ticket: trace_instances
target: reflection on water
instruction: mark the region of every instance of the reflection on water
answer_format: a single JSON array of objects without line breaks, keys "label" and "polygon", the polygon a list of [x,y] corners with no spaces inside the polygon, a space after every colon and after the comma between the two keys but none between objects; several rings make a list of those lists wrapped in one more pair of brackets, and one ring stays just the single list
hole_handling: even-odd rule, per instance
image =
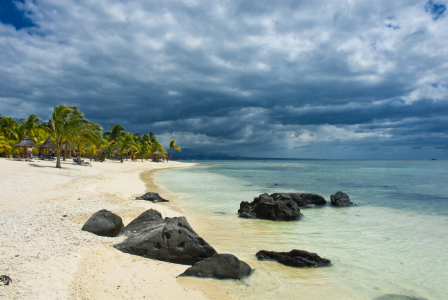
[{"label": "reflection on water", "polygon": [[[206,280],[207,284],[215,287],[232,298],[267,299],[282,297],[286,299],[372,299],[377,296],[391,293],[424,297],[428,299],[444,299],[448,292],[445,283],[448,279],[447,272],[446,247],[448,243],[448,222],[445,212],[435,213],[433,208],[411,210],[409,204],[402,209],[397,209],[411,191],[419,190],[423,194],[439,199],[441,207],[446,207],[443,197],[445,186],[438,188],[439,194],[434,194],[431,187],[442,185],[447,178],[443,171],[433,169],[429,171],[418,165],[407,168],[395,162],[391,162],[393,171],[375,162],[370,166],[364,161],[360,167],[353,163],[338,165],[330,160],[311,167],[306,166],[289,165],[283,162],[267,167],[253,166],[254,163],[220,165],[156,172],[156,182],[179,194],[177,201],[185,211],[201,224],[199,234],[220,253],[232,253],[255,269],[254,274],[241,282]],[[332,186],[332,193],[338,190],[334,188],[339,179],[331,180],[327,173],[334,174],[345,173],[344,181],[351,181],[349,194],[354,202],[362,205],[346,208],[335,208],[328,206],[318,209],[301,210],[305,217],[295,222],[281,222],[241,219],[236,214],[240,201],[251,201],[253,197],[263,192],[275,192],[277,187],[266,187],[268,183],[279,172],[280,167],[297,172],[307,169],[308,179],[304,179],[301,173],[291,173],[283,183],[282,191],[299,191],[320,193],[328,200],[330,192],[322,186]],[[332,261],[332,267],[314,269],[310,268],[300,269],[283,266],[274,262],[256,261],[255,253],[261,250],[287,251],[301,249],[316,253]],[[381,178],[389,177],[391,173],[399,173],[413,184],[419,180],[414,175],[416,167],[420,167],[419,174],[438,172],[439,183],[432,181],[429,188],[422,178],[418,187],[398,180],[385,184]],[[382,185],[392,186],[381,190],[377,189]],[[190,281],[205,282],[200,279],[191,279]],[[365,176],[358,176],[361,168]],[[413,207],[424,207],[418,203]],[[415,197],[411,202],[421,198]],[[318,174],[313,173],[314,168]]]}]

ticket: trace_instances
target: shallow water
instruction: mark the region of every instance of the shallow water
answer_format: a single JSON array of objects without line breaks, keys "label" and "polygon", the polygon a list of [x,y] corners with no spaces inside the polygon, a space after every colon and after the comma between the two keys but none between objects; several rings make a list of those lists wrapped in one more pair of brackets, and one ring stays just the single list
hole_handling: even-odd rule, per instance
[{"label": "shallow water", "polygon": [[[391,293],[423,297],[429,299],[445,299],[448,294],[447,250],[448,242],[448,161],[270,161],[266,162],[240,161],[221,162],[211,161],[190,168],[161,171],[155,174],[156,183],[179,195],[178,200],[185,211],[205,224],[207,229],[198,233],[220,253],[231,253],[248,262],[255,271],[252,276],[242,281],[207,282],[234,298],[267,299],[282,297],[286,299],[372,299],[377,296]],[[328,202],[329,196],[339,190],[346,192],[357,206],[345,208],[335,208],[328,205],[319,209],[301,209],[304,216],[300,221],[288,222],[278,222],[237,218],[237,212],[240,201],[250,201],[260,193],[287,192],[308,192],[321,194]],[[282,266],[274,262],[258,262],[254,255],[259,250],[289,251],[294,248],[315,252],[333,262],[332,266],[318,269],[307,268],[301,269]]]}]

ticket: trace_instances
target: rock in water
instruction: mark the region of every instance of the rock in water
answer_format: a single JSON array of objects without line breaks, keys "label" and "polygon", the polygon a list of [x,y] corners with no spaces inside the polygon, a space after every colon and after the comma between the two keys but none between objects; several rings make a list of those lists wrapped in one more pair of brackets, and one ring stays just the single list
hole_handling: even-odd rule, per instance
[{"label": "rock in water", "polygon": [[151,192],[149,192],[139,197],[134,198],[137,200],[143,200],[150,201],[154,203],[163,202],[169,202],[169,200],[164,199],[157,193]]},{"label": "rock in water", "polygon": [[250,266],[233,255],[229,254],[217,254],[212,257],[203,260],[197,263],[193,266],[187,269],[184,273],[178,276],[188,276],[201,277],[221,279],[241,279],[242,277],[250,275],[252,270]]},{"label": "rock in water", "polygon": [[317,206],[321,206],[326,205],[326,200],[321,196],[317,194],[309,193],[274,193],[270,195],[274,200],[288,199],[292,199],[295,203],[296,202],[299,207],[305,207],[308,205],[313,204]]},{"label": "rock in water", "polygon": [[259,251],[256,255],[258,260],[274,260],[278,262],[287,266],[300,267],[318,267],[327,265],[331,263],[329,259],[322,258],[315,253],[311,253],[303,250],[297,250],[295,249],[289,252],[276,252],[263,250]]},{"label": "rock in water", "polygon": [[340,191],[339,191],[333,195],[332,194],[330,198],[331,200],[331,205],[336,206],[349,206],[354,204],[350,201],[350,200],[349,196],[346,194]]},{"label": "rock in water", "polygon": [[402,295],[394,294],[387,294],[379,297],[377,297],[373,300],[428,300],[423,298],[418,297],[414,297]]},{"label": "rock in water", "polygon": [[100,236],[114,237],[118,235],[122,231],[124,227],[121,217],[107,210],[104,209],[97,212],[91,216],[87,222],[83,225],[82,230],[90,232]]},{"label": "rock in water", "polygon": [[300,210],[297,205],[292,199],[283,197],[283,198],[275,200],[267,194],[262,194],[258,197],[254,198],[254,201],[250,203],[245,201],[240,203],[240,208],[238,211],[240,217],[247,218],[254,218],[267,219],[277,221],[287,221],[296,220],[300,218]]},{"label": "rock in water", "polygon": [[191,227],[188,223],[185,217],[166,218],[162,219],[161,214],[157,211],[150,209],[142,214],[125,227],[121,235],[127,236],[126,240],[114,246],[117,249],[123,252],[154,259],[182,264],[192,265],[206,258],[211,257],[217,253],[214,248],[205,242]]}]

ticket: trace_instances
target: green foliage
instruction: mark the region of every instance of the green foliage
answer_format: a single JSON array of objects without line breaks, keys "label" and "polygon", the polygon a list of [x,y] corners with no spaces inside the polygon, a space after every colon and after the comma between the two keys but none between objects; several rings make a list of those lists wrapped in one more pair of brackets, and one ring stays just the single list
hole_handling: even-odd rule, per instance
[{"label": "green foliage", "polygon": [[0,153],[5,153],[8,157],[19,153],[20,151],[17,147],[11,147],[19,141],[17,140],[15,140],[9,139],[4,136],[0,136]]},{"label": "green foliage", "polygon": [[52,115],[48,123],[44,124],[42,128],[45,130],[56,144],[57,146],[57,162],[56,167],[61,169],[60,157],[63,143],[70,140],[73,136],[74,132],[80,127],[84,125],[89,122],[84,118],[84,116],[77,107],[69,107],[65,105],[62,105],[55,107]]},{"label": "green foliage", "polygon": [[125,134],[125,130],[124,127],[119,124],[112,124],[109,132],[105,132],[103,136],[106,139],[110,142],[116,142],[118,138],[124,135]]},{"label": "green foliage", "polygon": [[121,157],[121,162],[123,162],[123,157],[126,153],[130,152],[133,153],[133,151],[138,150],[138,144],[135,142],[134,137],[131,133],[126,133],[122,136],[118,137],[116,143],[119,153]]},{"label": "green foliage", "polygon": [[181,151],[181,148],[177,145],[175,145],[176,141],[174,140],[173,139],[170,143],[169,155],[167,156],[171,157],[171,149],[173,149],[177,151]]},{"label": "green foliage", "polygon": [[0,134],[8,139],[18,139],[17,132],[16,133],[17,127],[20,125],[11,117],[5,116],[1,116],[0,119]]},{"label": "green foliage", "polygon": [[[15,144],[27,134],[36,145],[41,145],[46,139],[50,137],[57,147],[55,151],[57,155],[57,160],[56,167],[61,168],[60,160],[64,142],[65,143],[72,146],[76,146],[78,155],[87,154],[91,157],[96,155],[100,149],[107,149],[109,153],[117,149],[123,161],[123,157],[129,153],[134,154],[143,160],[143,158],[158,150],[164,153],[167,153],[157,139],[153,132],[141,135],[140,133],[126,133],[124,127],[119,124],[112,124],[109,131],[102,134],[102,127],[98,124],[88,121],[77,107],[69,107],[65,105],[60,105],[55,107],[49,121],[41,124],[38,116],[34,114],[29,115],[26,119],[22,118],[17,121],[11,117],[5,116],[0,116],[0,153],[4,153],[9,156],[20,152],[20,150],[11,146]],[[170,145],[170,149],[180,150],[179,146],[175,145],[175,140]],[[36,152],[37,148],[32,150]]]}]

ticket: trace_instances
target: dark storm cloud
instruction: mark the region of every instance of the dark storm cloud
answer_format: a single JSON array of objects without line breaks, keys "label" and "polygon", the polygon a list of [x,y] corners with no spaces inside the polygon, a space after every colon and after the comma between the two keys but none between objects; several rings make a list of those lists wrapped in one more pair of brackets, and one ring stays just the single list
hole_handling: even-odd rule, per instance
[{"label": "dark storm cloud", "polygon": [[24,28],[15,27],[4,21],[0,25],[0,113],[20,118],[34,112],[46,120],[54,106],[59,104],[78,105],[88,118],[107,128],[113,123],[121,123],[127,130],[143,133],[154,131],[165,144],[175,138],[181,146],[244,155],[268,155],[296,157],[363,158],[391,158],[398,154],[407,157],[424,157],[437,150],[447,157],[443,147],[448,142],[446,117],[448,110],[448,50],[444,1],[162,1],[26,1],[13,3],[15,8],[36,26]]}]

